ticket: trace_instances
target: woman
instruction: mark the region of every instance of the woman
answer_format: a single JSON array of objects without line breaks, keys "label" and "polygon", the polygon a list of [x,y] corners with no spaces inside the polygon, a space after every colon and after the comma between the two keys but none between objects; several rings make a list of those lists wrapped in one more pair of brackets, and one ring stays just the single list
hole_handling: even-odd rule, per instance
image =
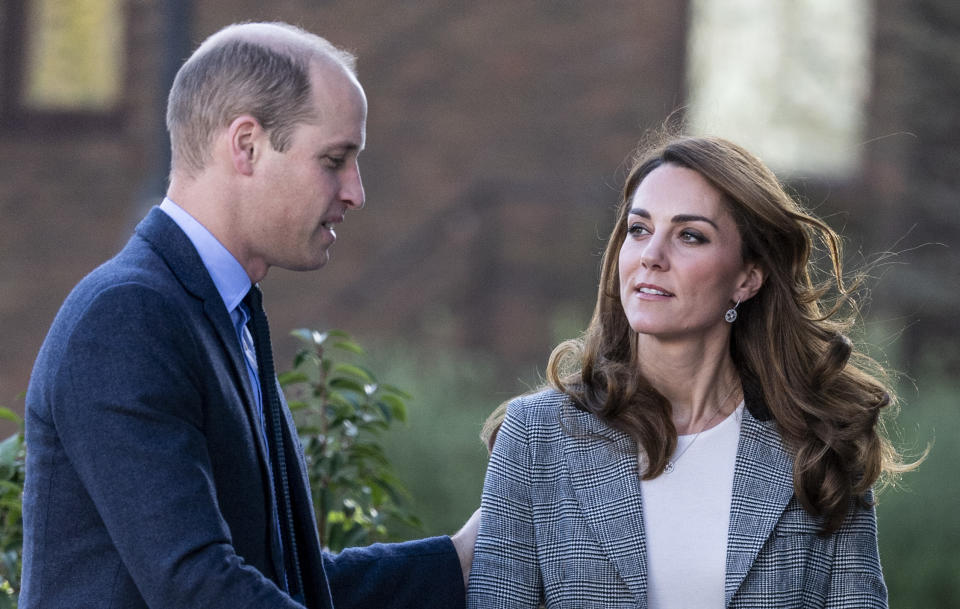
[{"label": "woman", "polygon": [[[652,609],[719,607],[886,607],[886,590],[879,563],[871,488],[880,476],[906,469],[883,434],[878,415],[893,399],[881,368],[854,348],[845,335],[854,316],[840,314],[854,304],[843,284],[838,235],[792,200],[761,161],[735,144],[716,138],[673,137],[639,156],[628,176],[616,225],[606,247],[596,309],[583,339],[558,345],[548,364],[549,389],[509,402],[501,425],[496,412],[489,423],[492,455],[484,488],[481,524],[468,591],[468,607],[648,607]],[[827,305],[828,285],[816,285],[811,278],[814,235],[825,244],[835,298]]]}]

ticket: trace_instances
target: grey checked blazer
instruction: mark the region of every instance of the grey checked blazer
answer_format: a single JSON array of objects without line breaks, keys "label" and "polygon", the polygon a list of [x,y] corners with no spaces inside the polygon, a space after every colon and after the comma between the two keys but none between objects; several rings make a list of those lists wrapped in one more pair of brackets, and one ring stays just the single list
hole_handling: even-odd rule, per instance
[{"label": "grey checked blazer", "polygon": [[[646,556],[641,493],[635,445],[629,436],[608,426],[593,415],[576,409],[567,396],[548,390],[511,401],[489,463],[482,499],[482,517],[468,589],[468,609],[536,608],[543,601],[548,608],[646,608]],[[725,584],[727,608],[886,608],[887,596],[878,557],[875,512],[853,506],[839,530],[828,536],[817,535],[821,524],[802,509],[792,491],[792,458],[784,448],[773,420],[759,420],[754,414],[766,411],[748,397],[737,451],[729,526]]]}]

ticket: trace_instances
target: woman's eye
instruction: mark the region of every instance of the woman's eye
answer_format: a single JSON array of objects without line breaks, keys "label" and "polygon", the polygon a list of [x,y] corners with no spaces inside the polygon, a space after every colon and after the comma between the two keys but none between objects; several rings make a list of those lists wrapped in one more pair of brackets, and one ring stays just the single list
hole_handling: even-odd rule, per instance
[{"label": "woman's eye", "polygon": [[697,232],[689,230],[685,230],[680,233],[681,240],[687,243],[704,243],[708,240],[701,234]]},{"label": "woman's eye", "polygon": [[637,236],[649,233],[646,227],[641,224],[634,223],[628,226],[628,233],[632,235]]}]

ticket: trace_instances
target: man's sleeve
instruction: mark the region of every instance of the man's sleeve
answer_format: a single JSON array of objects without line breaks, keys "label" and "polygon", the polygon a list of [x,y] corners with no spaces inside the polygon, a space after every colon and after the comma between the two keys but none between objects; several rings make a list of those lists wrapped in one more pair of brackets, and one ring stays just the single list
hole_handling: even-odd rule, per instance
[{"label": "man's sleeve", "polygon": [[449,537],[445,536],[394,544],[376,544],[363,548],[350,548],[338,554],[324,553],[324,563],[336,609],[360,609],[370,607],[380,607],[384,609],[463,609],[465,605],[465,593],[461,569],[457,554]]}]

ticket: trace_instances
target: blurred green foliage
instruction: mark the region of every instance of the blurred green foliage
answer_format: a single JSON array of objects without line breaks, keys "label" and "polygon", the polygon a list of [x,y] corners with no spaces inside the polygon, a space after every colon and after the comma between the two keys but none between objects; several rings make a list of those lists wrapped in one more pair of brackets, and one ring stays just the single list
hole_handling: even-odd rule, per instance
[{"label": "blurred green foliage", "polygon": [[916,386],[902,387],[902,408],[896,427],[902,434],[897,443],[916,458],[931,441],[933,445],[927,460],[915,471],[904,475],[901,486],[880,492],[877,502],[880,552],[892,608],[954,608],[960,598],[960,521],[955,514],[960,501],[960,476],[956,473],[960,460],[960,410],[957,406],[957,384],[955,379],[937,374],[922,374],[917,377]]},{"label": "blurred green foliage", "polygon": [[346,332],[301,329],[292,333],[303,343],[294,360],[294,369],[279,375],[279,382],[284,387],[298,430],[305,454],[321,545],[333,551],[387,539],[389,525],[399,523],[418,529],[421,523],[404,505],[406,491],[398,481],[380,443],[379,435],[395,423],[406,421],[408,394],[395,386],[382,382],[362,361],[366,353]]},{"label": "blurred green foliage", "polygon": [[0,419],[15,422],[19,428],[17,432],[0,442],[0,609],[16,608],[16,597],[20,584],[22,536],[22,491],[24,479],[25,447],[23,432],[23,421],[17,414],[4,407],[0,407]]},{"label": "blurred green foliage", "polygon": [[412,509],[425,524],[422,532],[398,526],[396,540],[420,534],[440,535],[455,532],[479,506],[488,455],[479,438],[482,422],[500,402],[529,388],[517,379],[503,378],[494,360],[484,354],[443,348],[438,349],[401,343],[379,344],[370,350],[376,359],[376,368],[402,386],[413,396],[408,414],[408,425],[384,437],[383,444],[398,476],[412,494]]}]

